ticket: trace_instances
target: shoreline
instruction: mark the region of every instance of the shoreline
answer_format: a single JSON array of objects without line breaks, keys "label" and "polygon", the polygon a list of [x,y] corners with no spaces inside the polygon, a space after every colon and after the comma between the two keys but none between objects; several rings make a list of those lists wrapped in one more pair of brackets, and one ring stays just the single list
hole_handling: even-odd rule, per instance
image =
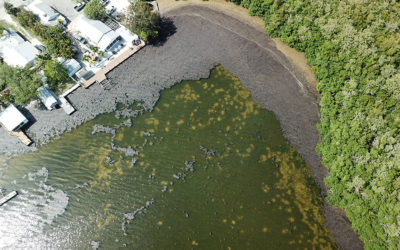
[{"label": "shoreline", "polygon": [[[208,77],[212,68],[219,64],[236,76],[251,93],[254,100],[268,110],[272,111],[280,123],[285,137],[303,158],[310,169],[312,176],[322,191],[322,195],[327,195],[323,179],[327,174],[327,170],[322,164],[314,148],[320,139],[315,125],[319,120],[318,100],[299,83],[303,82],[302,76],[297,76],[292,64],[276,47],[274,42],[264,33],[233,17],[205,6],[184,5],[167,10],[164,14],[172,19],[177,30],[164,44],[157,46],[147,46],[109,73],[107,77],[117,85],[109,91],[103,90],[98,83],[87,89],[80,88],[68,97],[77,111],[71,116],[66,115],[62,109],[49,112],[33,106],[29,107],[29,112],[39,120],[27,130],[28,135],[41,144],[46,143],[62,134],[103,113],[115,111],[117,103],[130,104],[136,101],[143,101],[145,109],[152,110],[160,95],[160,91],[170,87],[183,80],[195,80]],[[326,225],[342,249],[362,249],[362,244],[341,210],[324,204]],[[37,147],[27,148],[10,136],[4,129],[0,129],[0,153],[10,152],[15,155],[38,149]]]}]

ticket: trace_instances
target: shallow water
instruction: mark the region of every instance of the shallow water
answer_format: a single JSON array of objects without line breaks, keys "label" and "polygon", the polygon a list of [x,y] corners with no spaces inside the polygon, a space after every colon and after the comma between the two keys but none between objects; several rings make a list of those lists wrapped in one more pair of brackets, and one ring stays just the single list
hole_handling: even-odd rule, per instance
[{"label": "shallow water", "polygon": [[0,208],[0,248],[59,249],[88,249],[99,246],[105,250],[126,247],[132,249],[273,249],[335,248],[335,241],[324,226],[320,199],[317,188],[301,158],[284,139],[278,122],[273,115],[251,100],[251,96],[238,79],[218,65],[212,72],[210,78],[197,81],[185,81],[161,93],[161,98],[152,112],[144,112],[139,105],[128,107],[121,107],[114,113],[102,115],[34,152],[3,162],[0,171],[0,184],[4,194],[17,189],[21,195]]}]

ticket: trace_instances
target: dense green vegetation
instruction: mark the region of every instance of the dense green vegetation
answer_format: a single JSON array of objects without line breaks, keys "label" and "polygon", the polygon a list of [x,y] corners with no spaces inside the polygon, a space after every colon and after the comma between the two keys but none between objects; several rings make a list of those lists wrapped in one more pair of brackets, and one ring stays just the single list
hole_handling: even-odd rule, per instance
[{"label": "dense green vegetation", "polygon": [[130,0],[130,4],[128,8],[124,17],[124,22],[127,28],[134,33],[139,35],[142,40],[151,42],[155,40],[158,36],[160,28],[160,24],[161,20],[160,15],[154,11],[152,6],[148,2],[141,0],[134,1]]},{"label": "dense green vegetation", "polygon": [[89,2],[88,2],[84,9],[84,15],[90,19],[95,19],[103,21],[105,19],[106,15],[106,11],[105,6],[99,1],[101,0],[93,0]]},{"label": "dense green vegetation", "polygon": [[[69,77],[67,71],[59,62],[55,60],[58,57],[70,58],[74,55],[71,46],[71,42],[60,27],[56,26],[45,26],[39,23],[37,17],[32,12],[17,8],[6,2],[4,6],[8,13],[15,16],[20,25],[33,32],[40,37],[45,44],[49,54],[39,54],[35,60],[35,68],[28,64],[25,68],[12,67],[1,61],[0,64],[0,105],[6,105],[12,101],[22,106],[37,96],[37,88],[42,85],[41,76],[39,72],[42,70],[45,77],[50,88],[55,91],[59,89],[69,81]],[[0,32],[10,26],[5,23],[0,23]]]},{"label": "dense green vegetation", "polygon": [[318,81],[318,89],[321,94],[321,121],[318,126],[322,140],[317,149],[330,172],[325,181],[330,190],[327,199],[331,204],[344,208],[355,229],[359,234],[367,249],[400,249],[400,243],[400,120],[400,34],[399,29],[400,2],[393,0],[334,0],[330,1],[316,0],[230,0],[249,9],[250,14],[262,17],[265,21],[265,30],[270,36],[282,38],[285,43],[299,50],[304,51]]},{"label": "dense green vegetation", "polygon": [[22,105],[35,98],[37,94],[36,89],[42,85],[42,83],[39,77],[37,70],[30,70],[29,68],[25,68],[11,67],[4,63],[0,63],[0,90],[9,90],[9,94],[4,93],[0,99],[0,105],[5,105],[10,102],[14,102],[18,104]]},{"label": "dense green vegetation", "polygon": [[64,32],[63,29],[57,26],[46,26],[40,23],[37,16],[33,13],[24,9],[20,9],[13,6],[9,4],[4,4],[5,8],[7,12],[11,15],[15,16],[17,20],[21,26],[28,29],[38,36],[46,46],[49,53],[56,57],[72,58],[74,54],[71,47],[71,41]]}]

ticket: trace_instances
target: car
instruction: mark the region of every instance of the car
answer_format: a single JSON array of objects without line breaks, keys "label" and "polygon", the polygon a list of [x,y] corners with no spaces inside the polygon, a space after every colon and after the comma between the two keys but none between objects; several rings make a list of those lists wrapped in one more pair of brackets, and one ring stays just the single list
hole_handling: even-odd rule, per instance
[{"label": "car", "polygon": [[100,0],[101,4],[103,4],[105,6],[111,1],[109,0]]},{"label": "car", "polygon": [[74,8],[77,12],[78,11],[82,10],[85,6],[87,4],[84,2],[80,2],[78,3],[74,6]]},{"label": "car", "polygon": [[106,14],[109,15],[113,15],[113,14],[117,9],[113,6],[109,9],[107,9]]}]

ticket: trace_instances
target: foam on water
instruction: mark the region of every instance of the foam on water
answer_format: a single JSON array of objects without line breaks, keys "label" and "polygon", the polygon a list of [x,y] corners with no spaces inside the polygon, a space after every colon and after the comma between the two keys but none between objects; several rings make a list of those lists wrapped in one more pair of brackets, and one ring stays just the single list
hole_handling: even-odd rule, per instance
[{"label": "foam on water", "polygon": [[44,167],[35,172],[31,172],[19,179],[13,180],[17,183],[19,183],[25,187],[19,190],[19,195],[7,204],[0,208],[0,236],[0,248],[5,249],[10,248],[14,249],[17,247],[23,249],[40,249],[43,243],[52,240],[47,238],[44,230],[46,225],[52,224],[56,217],[64,213],[68,205],[69,197],[63,190],[57,189],[47,184],[48,180],[49,172],[47,168]]}]

